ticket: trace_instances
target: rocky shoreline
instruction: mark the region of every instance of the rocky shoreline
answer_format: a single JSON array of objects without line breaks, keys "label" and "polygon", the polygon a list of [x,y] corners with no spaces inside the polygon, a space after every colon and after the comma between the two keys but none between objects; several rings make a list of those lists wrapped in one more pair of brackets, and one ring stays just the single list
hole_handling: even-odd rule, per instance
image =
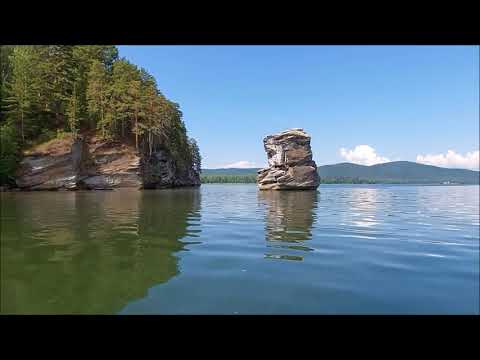
[{"label": "rocky shoreline", "polygon": [[[0,191],[57,191],[88,190],[113,190],[119,188],[154,189],[200,186],[200,175],[193,168],[183,169],[178,168],[174,159],[167,150],[159,150],[147,156],[136,151],[134,146],[118,141],[102,139],[94,135],[79,135],[74,139],[56,139],[41,145],[25,153],[16,174],[16,187],[0,187]],[[264,138],[263,143],[267,154],[269,167],[257,171],[257,182],[259,190],[316,190],[320,182],[316,164],[313,160],[310,144],[310,137],[302,128],[293,128]]]},{"label": "rocky shoreline", "polygon": [[183,170],[178,168],[172,156],[165,150],[160,150],[147,156],[138,153],[133,146],[117,141],[104,140],[94,136],[78,136],[75,141],[62,140],[58,139],[49,142],[47,146],[40,147],[26,154],[22,160],[16,175],[16,187],[0,189],[2,191],[22,191],[95,190],[111,190],[119,188],[154,189],[190,186],[200,186],[200,178],[198,173],[192,169]]}]

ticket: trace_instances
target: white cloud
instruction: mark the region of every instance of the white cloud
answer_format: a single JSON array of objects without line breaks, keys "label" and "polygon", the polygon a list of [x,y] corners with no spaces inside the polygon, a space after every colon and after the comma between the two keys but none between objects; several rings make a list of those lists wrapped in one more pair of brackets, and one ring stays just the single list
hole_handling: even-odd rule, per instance
[{"label": "white cloud", "polygon": [[252,162],[244,160],[222,166],[224,168],[255,168],[256,166],[256,164]]},{"label": "white cloud", "polygon": [[349,162],[357,164],[366,165],[370,166],[375,164],[388,162],[390,161],[388,158],[380,156],[376,153],[375,149],[367,145],[358,145],[352,150],[341,148],[340,151],[340,155]]},{"label": "white cloud", "polygon": [[419,154],[416,158],[416,162],[431,165],[442,167],[453,168],[462,168],[466,169],[479,170],[479,150],[470,152],[468,152],[464,155],[456,153],[454,150],[448,150],[446,154],[431,154],[423,155]]}]

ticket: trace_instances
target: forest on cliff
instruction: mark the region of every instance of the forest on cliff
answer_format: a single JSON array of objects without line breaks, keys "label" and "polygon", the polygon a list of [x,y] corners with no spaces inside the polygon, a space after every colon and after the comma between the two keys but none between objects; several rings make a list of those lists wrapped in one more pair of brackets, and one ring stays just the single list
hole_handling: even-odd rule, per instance
[{"label": "forest on cliff", "polygon": [[135,146],[137,151],[147,156],[159,149],[167,149],[179,167],[191,167],[200,172],[201,158],[196,141],[188,136],[179,105],[167,99],[158,88],[155,78],[145,70],[120,57],[116,46],[58,45],[0,46],[0,184],[11,183],[23,150],[40,143],[69,134],[74,138],[81,132],[94,132],[102,138],[127,142]]}]

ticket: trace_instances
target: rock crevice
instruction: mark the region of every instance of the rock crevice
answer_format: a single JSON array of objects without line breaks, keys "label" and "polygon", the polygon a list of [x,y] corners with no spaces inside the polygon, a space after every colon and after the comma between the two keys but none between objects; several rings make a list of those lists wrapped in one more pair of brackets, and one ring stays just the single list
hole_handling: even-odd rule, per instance
[{"label": "rock crevice", "polygon": [[317,167],[312,158],[312,154],[310,144],[310,136],[303,129],[297,128],[293,128],[282,132],[278,134],[268,136],[263,140],[265,150],[267,154],[269,167],[258,171],[257,180],[259,190],[311,190],[315,189],[319,186],[320,180],[317,171]]}]

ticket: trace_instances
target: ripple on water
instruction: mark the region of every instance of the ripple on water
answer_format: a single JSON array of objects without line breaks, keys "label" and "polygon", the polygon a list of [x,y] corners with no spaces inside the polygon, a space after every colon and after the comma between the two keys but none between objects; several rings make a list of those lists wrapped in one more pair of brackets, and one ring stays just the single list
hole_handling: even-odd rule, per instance
[{"label": "ripple on water", "polygon": [[2,197],[2,312],[67,313],[421,313],[479,313],[479,187],[322,185],[319,192],[259,192],[254,185],[204,185],[200,189],[67,193],[9,194]]}]

